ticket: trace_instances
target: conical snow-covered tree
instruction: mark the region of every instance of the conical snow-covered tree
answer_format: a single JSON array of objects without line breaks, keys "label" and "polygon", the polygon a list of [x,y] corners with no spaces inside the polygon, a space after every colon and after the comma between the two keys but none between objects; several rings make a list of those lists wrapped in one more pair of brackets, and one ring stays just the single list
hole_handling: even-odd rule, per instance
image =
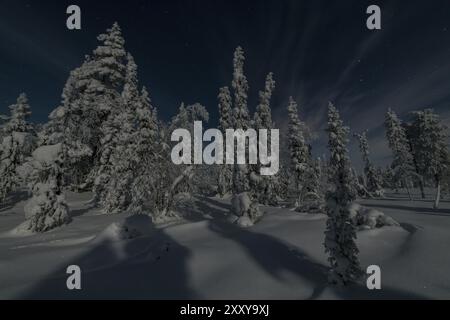
[{"label": "conical snow-covered tree", "polygon": [[[234,54],[233,65],[233,78],[232,85],[234,93],[233,123],[234,129],[238,129],[247,130],[250,126],[250,117],[247,102],[249,85],[244,72],[244,64],[245,60],[244,53],[241,47],[237,47]],[[244,165],[234,165],[233,170],[233,195],[234,197],[242,193],[250,191],[248,166]],[[244,212],[243,215],[247,215],[248,212]]]},{"label": "conical snow-covered tree", "polygon": [[[5,115],[1,114],[0,115],[0,140],[1,142],[3,138],[5,133],[4,130],[5,123],[9,120],[9,117]],[[0,156],[1,154],[1,149],[0,151]]]},{"label": "conical snow-covered tree", "polygon": [[448,140],[447,128],[442,124],[438,115],[431,109],[426,109],[422,111],[413,112],[414,120],[412,125],[415,132],[415,138],[413,143],[416,160],[422,172],[424,172],[425,176],[433,179],[436,187],[436,195],[434,204],[434,208],[438,208],[441,195],[441,182],[449,165],[448,160],[448,148],[447,144]]},{"label": "conical snow-covered tree", "polygon": [[[247,225],[252,224],[258,218],[260,214],[257,201],[251,194],[249,178],[250,174],[247,165],[241,164],[235,164],[233,170],[233,191],[232,208],[234,213],[241,217],[239,221],[240,225]],[[250,128],[250,117],[247,102],[249,88],[247,79],[244,73],[244,64],[245,60],[244,53],[241,47],[238,47],[234,53],[233,66],[233,76],[232,85],[234,93],[233,123],[234,129],[241,129],[245,131]]]},{"label": "conical snow-covered tree", "polygon": [[0,200],[4,201],[7,194],[15,190],[23,181],[20,180],[20,176],[17,171],[20,166],[24,163],[26,158],[30,155],[34,147],[35,142],[32,125],[27,121],[31,113],[27,98],[25,94],[21,94],[18,98],[16,104],[10,105],[11,115],[8,122],[4,125],[3,136],[0,146]]},{"label": "conical snow-covered tree", "polygon": [[361,274],[361,270],[358,258],[358,249],[355,242],[356,236],[356,228],[352,222],[350,216],[349,207],[356,197],[356,193],[352,185],[353,181],[347,147],[348,140],[347,137],[349,129],[344,126],[337,109],[330,103],[328,110],[328,126],[327,130],[329,137],[328,147],[330,152],[329,168],[328,172],[329,178],[329,182],[332,188],[327,195],[327,210],[328,216],[325,234],[325,250],[329,255],[328,260],[331,266],[331,270],[329,279],[331,283],[345,285],[358,279]]},{"label": "conical snow-covered tree", "polygon": [[[66,173],[70,179],[69,183],[83,187],[90,186],[98,173],[102,151],[101,141],[104,137],[106,123],[110,113],[120,103],[121,95],[125,81],[126,65],[126,53],[124,47],[124,42],[119,25],[115,23],[106,33],[99,36],[100,45],[94,50],[91,56],[87,56],[82,66],[72,71],[63,91],[62,104],[53,115],[50,126],[47,131],[57,134],[52,136],[60,140],[65,138],[68,151],[78,156],[71,160],[70,172]],[[58,134],[61,129],[65,131],[63,135]],[[61,142],[53,139],[50,143]]]},{"label": "conical snow-covered tree", "polygon": [[129,210],[133,213],[143,213],[145,201],[150,200],[156,206],[157,199],[156,194],[161,191],[157,189],[157,185],[158,177],[164,178],[167,158],[163,156],[163,145],[159,131],[156,109],[152,106],[150,96],[145,86],[141,91],[140,98],[140,102],[137,106],[136,111],[137,126],[136,139],[136,150],[134,156],[136,160],[134,172],[134,177],[131,189],[131,204]]},{"label": "conical snow-covered tree", "polygon": [[291,163],[291,168],[294,175],[294,180],[296,192],[296,206],[300,205],[303,199],[305,183],[304,182],[305,177],[309,164],[309,149],[304,136],[303,127],[298,117],[298,113],[297,104],[292,97],[289,98],[288,113],[289,120],[288,129],[289,147]]},{"label": "conical snow-covered tree", "polygon": [[[237,47],[234,54],[233,65],[234,68],[232,85],[234,93],[233,124],[234,129],[238,129],[247,130],[250,125],[250,120],[249,111],[247,105],[248,91],[249,87],[244,71],[244,64],[245,60],[244,53],[241,47]],[[250,190],[248,177],[249,173],[246,165],[235,165],[233,168],[233,197],[239,194]]]},{"label": "conical snow-covered tree", "polygon": [[0,200],[3,202],[8,194],[13,191],[18,187],[19,183],[16,170],[20,163],[21,156],[20,153],[21,147],[19,142],[16,138],[15,140],[14,133],[3,138],[1,146],[0,171]]},{"label": "conical snow-covered tree", "polygon": [[370,156],[369,145],[367,137],[367,132],[365,131],[360,134],[353,134],[358,141],[360,150],[364,164],[364,171],[367,183],[367,188],[370,194],[379,197],[384,195],[384,191],[381,185],[381,180],[380,182],[375,168],[370,160]]},{"label": "conical snow-covered tree", "polygon": [[30,132],[33,127],[28,121],[28,120],[31,115],[31,111],[26,94],[22,92],[17,99],[16,104],[14,104],[9,107],[11,115],[7,123],[4,128],[5,133],[8,134],[12,132]]},{"label": "conical snow-covered tree", "polygon": [[267,129],[269,130],[273,128],[273,123],[271,113],[270,101],[271,101],[272,94],[275,88],[275,82],[273,78],[273,74],[269,73],[266,78],[265,82],[265,86],[264,90],[259,92],[259,103],[257,106],[256,111],[254,115],[254,121],[255,129]]},{"label": "conical snow-covered tree", "polygon": [[325,201],[324,196],[325,194],[321,179],[321,174],[320,159],[313,159],[310,154],[308,161],[308,165],[306,171],[303,176],[303,181],[302,181],[304,192],[303,190],[302,202],[301,206],[297,208],[297,211],[312,213],[323,213],[324,211]]},{"label": "conical snow-covered tree", "polygon": [[133,198],[131,194],[131,186],[133,182],[136,167],[139,160],[136,153],[137,149],[136,139],[137,135],[136,128],[136,112],[138,107],[141,102],[138,86],[137,67],[133,58],[129,53],[128,58],[126,77],[122,98],[121,105],[110,113],[112,123],[112,127],[106,127],[110,130],[111,138],[109,141],[111,150],[104,150],[109,155],[108,162],[104,164],[102,172],[103,180],[106,184],[102,186],[100,190],[104,190],[100,199],[105,213],[118,213],[127,210],[130,205]]},{"label": "conical snow-covered tree", "polygon": [[[255,130],[265,129],[268,131],[267,142],[268,150],[271,150],[270,144],[271,142],[270,135],[273,124],[271,113],[270,101],[272,96],[273,91],[275,88],[275,82],[273,78],[273,74],[269,73],[266,78],[264,90],[259,92],[259,103],[256,108],[253,122]],[[259,202],[268,205],[277,203],[277,199],[274,190],[277,177],[273,175],[274,176],[259,176],[257,180],[256,190]],[[259,175],[260,163],[256,166],[254,166],[254,174]]]},{"label": "conical snow-covered tree", "polygon": [[63,172],[62,168],[64,160],[63,144],[56,144],[58,145],[44,146],[40,147],[33,152],[33,177],[31,187],[33,197],[25,204],[25,213],[27,220],[27,229],[36,232],[45,232],[62,225],[70,222],[69,210],[65,200],[63,189]]},{"label": "conical snow-covered tree", "polygon": [[[194,124],[195,121],[208,121],[209,115],[205,107],[197,103],[192,105],[186,106],[182,104],[177,115],[173,117],[169,125],[157,121],[157,135],[154,145],[148,146],[156,150],[151,153],[152,157],[148,158],[150,165],[147,170],[152,174],[148,179],[147,190],[144,190],[148,198],[149,203],[153,220],[157,223],[179,218],[174,209],[177,203],[176,195],[182,192],[192,192],[196,186],[192,184],[193,178],[202,170],[191,165],[174,165],[171,160],[170,139],[170,135],[175,129],[180,128],[188,130],[193,136]],[[155,120],[157,112],[153,112]],[[145,183],[145,179],[141,184]]]},{"label": "conical snow-covered tree", "polygon": [[[219,104],[219,129],[225,137],[227,129],[233,128],[233,117],[232,100],[230,92],[228,87],[221,88],[218,96]],[[224,154],[224,164],[220,165],[218,183],[218,191],[219,195],[223,196],[230,192],[232,188],[233,166],[225,164],[225,152]],[[225,148],[225,141],[224,146]]]},{"label": "conical snow-covered tree", "polygon": [[411,191],[410,193],[409,186],[413,177],[416,176],[413,159],[405,129],[401,121],[397,116],[395,112],[389,109],[385,117],[385,121],[386,135],[389,147],[393,154],[393,161],[391,165],[393,181],[401,181],[403,186],[407,189],[408,195],[412,201]]},{"label": "conical snow-covered tree", "polygon": [[248,92],[249,88],[247,79],[244,73],[244,66],[245,58],[244,53],[241,47],[237,47],[234,54],[233,65],[233,74],[232,87],[234,91],[234,98],[233,121],[234,125],[236,129],[241,129],[245,130],[249,128],[250,124],[250,118],[249,111],[247,106]]}]

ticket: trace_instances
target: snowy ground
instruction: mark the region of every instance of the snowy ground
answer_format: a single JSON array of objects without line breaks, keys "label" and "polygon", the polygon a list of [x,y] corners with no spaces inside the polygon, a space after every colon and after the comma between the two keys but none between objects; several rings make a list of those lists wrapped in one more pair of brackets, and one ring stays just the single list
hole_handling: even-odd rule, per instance
[{"label": "snowy ground", "polygon": [[[111,223],[125,220],[125,215],[101,215],[87,204],[90,194],[72,194],[68,197],[74,219],[71,224],[45,234],[23,236],[10,231],[24,220],[23,208],[26,196],[18,193],[14,202],[4,205],[0,212],[0,299],[17,298],[33,299],[48,298],[62,298],[191,299],[337,299],[360,298],[450,298],[450,202],[443,202],[440,210],[433,210],[431,200],[410,202],[401,196],[391,194],[387,200],[366,200],[361,202],[366,206],[377,208],[401,223],[401,227],[385,227],[380,229],[357,232],[362,266],[379,265],[382,271],[382,291],[369,291],[365,286],[365,281],[346,289],[329,287],[326,280],[327,264],[322,244],[326,216],[301,214],[282,208],[265,207],[266,217],[251,229],[241,229],[229,223],[226,217],[229,207],[229,201],[212,198],[197,199],[194,207],[187,209],[186,221],[168,226],[155,228],[144,217],[140,221],[144,236],[129,240],[121,240]],[[70,291],[66,289],[66,267],[74,263],[82,268],[82,291]]]}]

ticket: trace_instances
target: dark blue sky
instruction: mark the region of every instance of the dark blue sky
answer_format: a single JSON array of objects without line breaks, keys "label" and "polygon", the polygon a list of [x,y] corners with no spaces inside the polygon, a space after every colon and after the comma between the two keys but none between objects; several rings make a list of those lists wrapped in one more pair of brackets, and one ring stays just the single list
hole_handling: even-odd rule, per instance
[{"label": "dark blue sky", "polygon": [[[384,142],[382,123],[385,112],[389,106],[405,117],[409,111],[431,106],[448,121],[450,97],[450,2],[445,0],[411,1],[343,1],[297,0],[289,1],[235,0],[219,1],[170,0],[134,1],[55,1],[44,0],[36,1],[0,0],[0,113],[7,113],[7,108],[23,90],[29,95],[34,121],[43,123],[50,111],[58,105],[62,89],[70,71],[81,64],[85,54],[89,54],[97,45],[96,36],[118,20],[123,30],[127,50],[133,54],[138,64],[141,84],[148,87],[161,116],[167,120],[175,113],[181,101],[188,103],[200,102],[208,108],[215,123],[218,88],[231,82],[233,49],[239,44],[245,49],[247,59],[246,70],[251,89],[250,107],[254,109],[258,91],[263,87],[265,75],[270,71],[274,72],[277,86],[273,102],[274,116],[280,128],[286,128],[285,108],[289,95],[294,96],[298,101],[303,119],[320,134],[315,144],[317,153],[321,153],[325,146],[325,137],[322,132],[325,122],[327,102],[331,100],[338,106],[346,123],[355,131],[368,129],[374,159],[381,164],[390,155]],[[70,31],[66,29],[66,7],[71,4],[80,5],[82,12],[82,31]],[[369,31],[366,27],[366,7],[371,4],[378,4],[382,10],[382,31]],[[351,148],[355,162],[359,161],[353,142]]]}]

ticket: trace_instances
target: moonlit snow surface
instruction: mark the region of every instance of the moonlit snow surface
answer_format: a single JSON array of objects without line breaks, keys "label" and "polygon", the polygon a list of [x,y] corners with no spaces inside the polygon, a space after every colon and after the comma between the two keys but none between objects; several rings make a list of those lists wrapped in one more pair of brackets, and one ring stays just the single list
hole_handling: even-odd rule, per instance
[{"label": "moonlit snow surface", "polygon": [[[148,216],[104,215],[89,205],[90,194],[68,193],[73,223],[43,234],[23,234],[18,227],[24,220],[24,195],[17,193],[12,203],[0,210],[0,298],[55,299],[139,298],[148,299],[299,299],[400,298],[448,298],[450,294],[449,282],[450,253],[447,246],[450,241],[450,203],[444,201],[440,210],[432,210],[430,201],[410,202],[396,195],[384,200],[364,200],[363,207],[376,209],[396,220],[400,225],[359,231],[357,243],[363,268],[373,264],[380,265],[382,272],[382,291],[369,291],[365,286],[365,281],[345,289],[327,285],[328,266],[323,245],[326,216],[322,214],[302,214],[285,208],[263,207],[266,212],[263,220],[251,227],[243,228],[231,223],[228,214],[231,201],[214,198],[200,198],[185,212],[183,221],[163,226],[154,226]],[[66,289],[66,267],[73,264],[80,265],[82,272],[82,291],[70,291]]]}]

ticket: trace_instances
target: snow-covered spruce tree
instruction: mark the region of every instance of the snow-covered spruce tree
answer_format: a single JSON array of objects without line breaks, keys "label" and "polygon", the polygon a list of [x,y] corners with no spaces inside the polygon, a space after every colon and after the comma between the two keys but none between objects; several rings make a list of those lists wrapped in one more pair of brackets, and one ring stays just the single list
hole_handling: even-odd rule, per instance
[{"label": "snow-covered spruce tree", "polygon": [[[169,132],[172,133],[176,129],[185,129],[189,131],[191,135],[195,140],[194,129],[194,121],[201,121],[206,124],[209,120],[209,114],[204,106],[198,103],[186,106],[182,102],[177,115],[173,117],[169,127]],[[190,174],[184,178],[190,177],[187,179],[182,179],[177,187],[179,192],[185,192],[191,195],[197,192],[199,187],[201,188],[200,184],[206,183],[203,181],[198,181],[198,179],[196,184],[193,179],[200,170],[201,172],[200,165],[196,165],[189,169]],[[174,164],[172,168],[175,176],[178,176],[187,169],[191,165],[181,165],[175,166]],[[191,159],[194,159],[194,150],[192,149]]]},{"label": "snow-covered spruce tree", "polygon": [[[273,79],[273,74],[269,73],[266,78],[264,90],[259,92],[259,103],[256,108],[253,122],[255,130],[265,129],[268,130],[267,142],[268,150],[271,150],[270,145],[271,142],[270,137],[270,130],[273,129],[273,123],[271,113],[270,101],[272,96],[273,91],[275,88],[275,82]],[[257,176],[255,188],[256,188],[256,194],[260,203],[267,205],[271,204],[275,205],[277,202],[276,194],[274,193],[275,185],[277,181],[277,177],[273,175],[271,176],[259,176],[259,172],[261,165],[259,162],[258,165],[254,166],[253,174]]]},{"label": "snow-covered spruce tree", "polygon": [[141,91],[140,98],[140,103],[137,104],[136,112],[137,130],[135,137],[136,149],[134,156],[136,160],[135,162],[134,177],[130,192],[131,192],[131,203],[129,208],[130,212],[139,214],[145,212],[144,205],[145,201],[153,199],[152,203],[156,202],[155,194],[160,191],[156,190],[157,177],[163,177],[164,172],[162,162],[167,160],[162,154],[162,142],[159,133],[157,114],[156,109],[152,106],[150,96],[145,86]]},{"label": "snow-covered spruce tree", "polygon": [[367,132],[365,131],[360,134],[355,133],[354,136],[359,142],[359,147],[362,157],[364,164],[364,172],[367,183],[367,188],[370,194],[374,196],[379,197],[383,196],[384,191],[379,180],[376,170],[374,166],[370,160],[370,154],[368,141],[367,136]]},{"label": "snow-covered spruce tree", "polygon": [[330,103],[328,110],[328,126],[327,130],[329,137],[328,147],[330,152],[329,169],[329,182],[332,188],[327,195],[327,210],[328,216],[325,234],[325,250],[329,255],[328,260],[331,266],[329,281],[334,284],[345,285],[358,279],[361,274],[361,270],[358,258],[358,249],[355,242],[356,236],[356,228],[352,222],[350,216],[349,207],[356,198],[356,193],[352,186],[352,176],[350,166],[350,162],[346,145],[348,142],[347,136],[350,129],[344,126],[337,109]]},{"label": "snow-covered spruce tree", "polygon": [[62,167],[64,160],[63,144],[56,144],[58,145],[43,146],[36,149],[33,153],[33,177],[31,187],[32,193],[32,197],[25,206],[25,213],[27,220],[26,228],[34,232],[45,232],[62,225],[70,222],[69,210],[65,201],[65,197],[63,191],[63,172]]},{"label": "snow-covered spruce tree", "polygon": [[55,113],[55,119],[52,123],[52,128],[46,129],[52,132],[58,132],[61,126],[64,130],[64,137],[69,152],[79,156],[71,160],[72,164],[66,168],[70,170],[66,174],[70,184],[84,188],[90,188],[99,170],[101,155],[103,151],[101,143],[105,130],[103,126],[106,122],[112,109],[119,104],[125,80],[126,60],[126,53],[124,47],[124,41],[119,24],[115,24],[103,34],[98,37],[100,44],[90,56],[86,56],[84,63],[78,68],[72,71],[63,91],[62,98],[62,104]]},{"label": "snow-covered spruce tree", "polygon": [[[0,141],[2,141],[5,133],[4,131],[4,127],[5,123],[9,120],[9,117],[5,115],[1,114],[0,115]],[[1,156],[1,151],[3,150],[0,150],[0,158]]]},{"label": "snow-covered spruce tree", "polygon": [[[413,179],[416,175],[412,156],[408,140],[405,129],[401,121],[397,116],[395,112],[389,109],[385,117],[385,121],[386,135],[389,147],[393,154],[393,161],[391,165],[392,175],[392,181],[401,181],[404,188],[405,186],[410,199],[413,200],[409,187]],[[394,185],[394,190],[398,187]]]},{"label": "snow-covered spruce tree", "polygon": [[438,115],[431,109],[424,109],[426,110],[413,112],[414,120],[412,125],[415,131],[414,148],[415,157],[419,167],[425,176],[433,180],[436,188],[436,193],[434,205],[434,208],[438,208],[441,195],[441,182],[449,165],[448,160],[448,148],[447,143],[448,139],[447,128],[442,124]]},{"label": "snow-covered spruce tree", "polygon": [[306,190],[304,181],[306,173],[308,169],[309,155],[309,149],[305,139],[302,126],[298,116],[297,104],[292,97],[289,98],[288,113],[289,120],[288,129],[288,136],[291,164],[291,169],[293,173],[296,192],[296,207],[300,206],[303,200],[303,197]]},{"label": "snow-covered spruce tree", "polygon": [[12,132],[29,132],[33,129],[32,125],[28,121],[31,114],[31,111],[26,94],[22,92],[17,99],[16,104],[11,105],[10,108],[11,115],[7,123],[4,128],[5,132],[8,134]]},{"label": "snow-covered spruce tree", "polygon": [[132,56],[128,53],[127,60],[127,68],[125,84],[122,94],[121,104],[115,109],[111,111],[110,116],[111,126],[105,127],[111,130],[106,132],[112,137],[108,140],[109,148],[105,151],[107,154],[104,159],[108,161],[103,164],[102,179],[105,183],[101,188],[105,191],[100,194],[100,201],[105,213],[118,213],[126,210],[130,207],[131,202],[134,198],[131,194],[131,186],[133,182],[137,165],[139,161],[137,157],[137,147],[136,140],[137,136],[136,125],[136,112],[141,100],[138,87],[137,68],[136,64]]},{"label": "snow-covered spruce tree", "polygon": [[177,197],[180,193],[196,191],[191,184],[193,177],[202,170],[191,165],[174,165],[171,160],[170,136],[174,129],[181,128],[189,130],[192,135],[194,121],[208,121],[209,115],[205,108],[201,105],[197,103],[186,107],[182,104],[177,114],[168,125],[160,121],[157,122],[158,132],[154,146],[153,157],[149,158],[152,164],[148,167],[151,175],[148,180],[150,189],[145,190],[147,196],[148,204],[152,214],[153,222],[158,223],[179,218],[175,210],[178,201]]},{"label": "snow-covered spruce tree", "polygon": [[307,169],[304,175],[303,185],[304,193],[302,200],[302,205],[296,210],[298,211],[312,213],[323,213],[324,211],[325,202],[324,195],[325,195],[323,186],[321,180],[321,174],[320,159],[313,159],[310,154]]},{"label": "snow-covered spruce tree", "polygon": [[20,145],[18,140],[14,138],[14,134],[13,133],[5,137],[4,137],[1,145],[0,172],[0,201],[3,202],[8,194],[13,191],[18,187],[19,183],[17,176],[16,170],[20,163]]},{"label": "snow-covered spruce tree", "polygon": [[35,144],[35,139],[33,131],[33,126],[27,121],[31,113],[27,98],[25,94],[21,94],[18,98],[16,104],[10,105],[11,115],[8,122],[3,126],[3,137],[0,146],[0,200],[4,201],[7,194],[15,190],[23,182],[18,172],[19,167],[24,164],[25,160],[31,153]]},{"label": "snow-covered spruce tree", "polygon": [[[249,178],[250,173],[247,165],[243,164],[239,165],[235,164],[233,168],[233,188],[232,209],[233,213],[240,217],[238,223],[244,226],[250,225],[259,218],[260,214],[257,201],[251,193]],[[247,79],[244,73],[244,64],[245,60],[244,53],[241,47],[237,47],[234,54],[233,65],[233,75],[232,86],[234,93],[233,124],[234,129],[248,130],[250,126],[250,117],[247,102],[249,88]]]},{"label": "snow-covered spruce tree", "polygon": [[[227,129],[233,128],[233,117],[232,100],[230,92],[228,87],[221,88],[218,96],[219,104],[219,129],[225,137]],[[224,154],[224,164],[220,165],[218,181],[218,192],[220,196],[224,196],[231,191],[232,187],[233,166],[225,164],[225,152]]]},{"label": "snow-covered spruce tree", "polygon": [[[381,171],[382,180],[383,184],[382,183],[383,188],[388,189],[394,190],[398,193],[398,188],[401,186],[395,178],[395,176],[394,171],[392,165],[387,165],[384,170]],[[407,186],[408,190],[409,192],[409,186]]]},{"label": "snow-covered spruce tree", "polygon": [[425,168],[421,168],[418,158],[416,140],[417,142],[417,133],[413,123],[409,122],[405,123],[405,122],[401,124],[404,128],[407,136],[409,148],[410,152],[412,156],[415,173],[414,185],[416,185],[419,187],[422,199],[426,199],[425,190],[426,177]]}]

